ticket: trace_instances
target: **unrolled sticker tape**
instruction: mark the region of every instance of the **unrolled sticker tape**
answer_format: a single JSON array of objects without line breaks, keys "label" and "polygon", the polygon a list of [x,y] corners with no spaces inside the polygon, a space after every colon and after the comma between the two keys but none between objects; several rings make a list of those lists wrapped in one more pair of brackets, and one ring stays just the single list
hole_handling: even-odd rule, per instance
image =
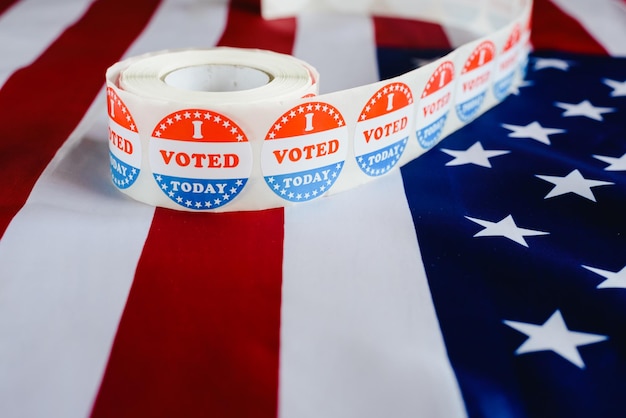
[{"label": "unrolled sticker tape", "polygon": [[[224,211],[255,210],[293,205],[341,192],[373,180],[418,157],[444,138],[504,99],[516,82],[523,78],[529,47],[531,0],[517,0],[504,4],[499,0],[475,3],[464,0],[422,0],[427,19],[441,23],[455,22],[463,29],[477,34],[476,38],[428,65],[387,80],[343,91],[318,96],[319,75],[312,66],[292,56],[254,49],[222,48],[159,51],[129,58],[111,66],[106,73],[109,125],[109,157],[113,184],[122,192],[137,200],[151,205],[189,211]],[[393,2],[381,11],[363,1],[350,0],[350,10],[406,17],[406,10]],[[275,15],[283,0],[265,0],[264,12]],[[320,4],[302,2],[301,10],[320,8]]]}]

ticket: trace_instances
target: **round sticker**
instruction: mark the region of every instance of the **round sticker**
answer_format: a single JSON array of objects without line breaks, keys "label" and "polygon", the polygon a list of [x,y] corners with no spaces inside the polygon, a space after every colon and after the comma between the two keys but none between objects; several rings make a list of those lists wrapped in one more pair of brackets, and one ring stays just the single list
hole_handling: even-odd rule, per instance
[{"label": "round sticker", "polygon": [[215,112],[199,109],[185,109],[170,114],[161,120],[154,129],[150,140],[149,155],[154,178],[162,192],[176,204],[189,209],[202,210],[218,208],[232,201],[243,189],[249,177],[252,166],[252,151],[246,136],[237,124],[227,117]]},{"label": "round sticker", "polygon": [[440,137],[450,109],[452,105],[453,83],[454,75],[454,64],[450,61],[445,61],[432,73],[425,87],[417,106],[416,129],[416,133],[419,144],[426,149],[430,148]]},{"label": "round sticker", "polygon": [[356,131],[354,141],[354,149],[357,162],[362,171],[371,176],[378,176],[384,174],[396,165],[405,150],[412,123],[413,114],[412,110],[413,98],[409,87],[403,83],[390,83],[381,88],[371,97],[363,108],[356,126]]},{"label": "round sticker", "polygon": [[348,141],[348,129],[340,112],[330,104],[319,102],[310,102],[293,108],[285,113],[275,122],[266,135],[261,158],[263,173],[266,182],[272,191],[282,198],[292,202],[308,201],[322,195],[329,190],[337,179],[344,165]]},{"label": "round sticker", "polygon": [[112,88],[107,87],[107,98],[109,149],[110,164],[112,181],[119,189],[125,189],[131,186],[136,180],[139,174],[142,160],[141,155],[141,148],[139,135],[133,118],[124,104]]},{"label": "round sticker", "polygon": [[507,39],[502,51],[502,53],[497,57],[494,82],[494,96],[499,100],[505,99],[513,83],[516,70],[519,64],[518,57],[521,32],[517,24]]},{"label": "round sticker", "polygon": [[495,47],[491,41],[484,41],[475,48],[466,61],[459,77],[456,94],[456,109],[459,119],[465,122],[470,120],[477,115],[484,100],[488,89],[493,65]]}]

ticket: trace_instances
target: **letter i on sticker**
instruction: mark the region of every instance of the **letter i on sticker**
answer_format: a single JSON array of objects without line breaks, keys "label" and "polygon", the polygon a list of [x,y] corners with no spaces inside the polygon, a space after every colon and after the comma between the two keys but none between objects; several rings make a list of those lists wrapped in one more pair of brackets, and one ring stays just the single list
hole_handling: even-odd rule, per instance
[{"label": "letter i on sticker", "polygon": [[252,150],[245,134],[237,124],[223,114],[201,109],[184,109],[168,115],[160,121],[154,129],[150,140],[149,155],[154,178],[162,192],[180,207],[196,210],[215,209],[228,203],[238,196],[248,180],[252,166]]},{"label": "letter i on sticker", "polygon": [[371,176],[378,176],[386,173],[397,164],[405,149],[412,125],[413,111],[413,98],[409,87],[403,83],[390,83],[378,90],[369,100],[362,110],[356,128],[354,143],[355,156],[358,164],[362,171]]},{"label": "letter i on sticker", "polygon": [[319,102],[309,102],[293,108],[285,113],[275,122],[266,135],[262,151],[261,160],[264,178],[271,190],[283,199],[293,202],[307,201],[322,195],[330,189],[337,179],[344,165],[348,141],[348,131],[343,117],[337,109],[330,104]]},{"label": "letter i on sticker", "polygon": [[513,29],[506,42],[501,53],[498,57],[496,66],[494,86],[494,96],[499,100],[503,100],[508,94],[513,83],[515,74],[519,64],[519,49],[521,34],[518,24]]},{"label": "letter i on sticker", "polygon": [[459,119],[464,122],[467,122],[475,117],[478,113],[488,90],[494,59],[495,47],[491,41],[485,41],[478,45],[466,60],[457,84],[456,99],[456,109]]},{"label": "letter i on sticker", "polygon": [[108,87],[107,92],[108,127],[109,143],[109,151],[111,174],[112,181],[119,189],[125,189],[131,186],[136,180],[139,174],[141,165],[141,149],[140,140],[134,120],[127,108],[112,88]]},{"label": "letter i on sticker", "polygon": [[453,84],[455,71],[454,64],[450,61],[445,61],[432,73],[423,91],[417,106],[416,129],[416,135],[419,143],[422,148],[427,149],[433,146],[440,137],[444,127],[449,112],[452,106]]}]

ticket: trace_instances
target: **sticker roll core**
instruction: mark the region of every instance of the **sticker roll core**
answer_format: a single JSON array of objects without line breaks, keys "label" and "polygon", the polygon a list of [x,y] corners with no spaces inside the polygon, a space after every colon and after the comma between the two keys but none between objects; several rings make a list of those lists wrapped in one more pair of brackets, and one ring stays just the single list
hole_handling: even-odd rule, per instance
[{"label": "sticker roll core", "polygon": [[[393,78],[347,90],[318,95],[320,76],[313,66],[292,56],[263,50],[226,47],[159,51],[128,58],[111,66],[106,72],[109,150],[112,183],[124,194],[150,205],[188,211],[234,211],[266,209],[300,204],[351,189],[380,177],[417,158],[440,141],[503,100],[523,77],[529,49],[531,0],[471,2],[467,0],[421,0],[425,18],[433,22],[450,24],[453,20],[464,32],[474,34],[473,39],[431,63]],[[362,2],[348,1],[358,11],[407,17],[404,9],[373,10]],[[279,0],[267,0],[264,9],[275,14]]]}]

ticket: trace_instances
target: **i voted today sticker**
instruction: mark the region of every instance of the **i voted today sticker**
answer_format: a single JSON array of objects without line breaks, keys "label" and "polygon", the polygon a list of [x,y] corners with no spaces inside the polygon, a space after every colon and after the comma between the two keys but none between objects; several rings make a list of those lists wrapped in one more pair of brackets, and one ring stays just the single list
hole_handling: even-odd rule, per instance
[{"label": "i voted today sticker", "polygon": [[107,92],[108,129],[110,166],[112,182],[120,189],[125,189],[131,186],[136,180],[139,174],[142,160],[141,155],[141,148],[139,135],[133,118],[124,104],[112,88],[108,87]]},{"label": "i voted today sticker", "polygon": [[490,41],[484,41],[476,47],[467,59],[462,70],[457,85],[456,96],[456,109],[459,119],[464,122],[470,121],[477,115],[488,91],[494,61],[495,49],[494,44]]},{"label": "i voted today sticker", "polygon": [[245,134],[235,122],[220,113],[199,109],[184,109],[168,115],[157,124],[150,139],[149,156],[154,178],[162,192],[180,207],[197,210],[215,209],[228,203],[238,196],[246,184],[252,168],[252,150]]},{"label": "i voted today sticker", "polygon": [[452,102],[454,73],[454,64],[450,61],[445,61],[432,73],[423,91],[417,106],[416,129],[416,133],[419,144],[422,148],[427,149],[433,146],[440,137],[442,132],[449,112],[452,106]]},{"label": "i voted today sticker", "polygon": [[356,126],[354,142],[354,150],[357,163],[363,172],[371,176],[378,176],[386,173],[397,164],[406,147],[412,123],[413,114],[412,109],[413,97],[410,89],[405,83],[390,83],[379,89],[368,101],[363,108]]},{"label": "i voted today sticker", "polygon": [[261,161],[264,178],[270,189],[281,198],[293,202],[299,202],[311,200],[322,195],[330,189],[337,179],[344,165],[348,145],[348,129],[340,112],[330,104],[321,102],[310,102],[292,108],[276,120],[266,135],[262,151]]},{"label": "i voted today sticker", "polygon": [[513,83],[515,74],[519,64],[519,60],[518,56],[519,52],[521,32],[517,24],[513,29],[496,61],[496,66],[494,78],[494,84],[493,88],[495,97],[499,100],[505,99]]}]

